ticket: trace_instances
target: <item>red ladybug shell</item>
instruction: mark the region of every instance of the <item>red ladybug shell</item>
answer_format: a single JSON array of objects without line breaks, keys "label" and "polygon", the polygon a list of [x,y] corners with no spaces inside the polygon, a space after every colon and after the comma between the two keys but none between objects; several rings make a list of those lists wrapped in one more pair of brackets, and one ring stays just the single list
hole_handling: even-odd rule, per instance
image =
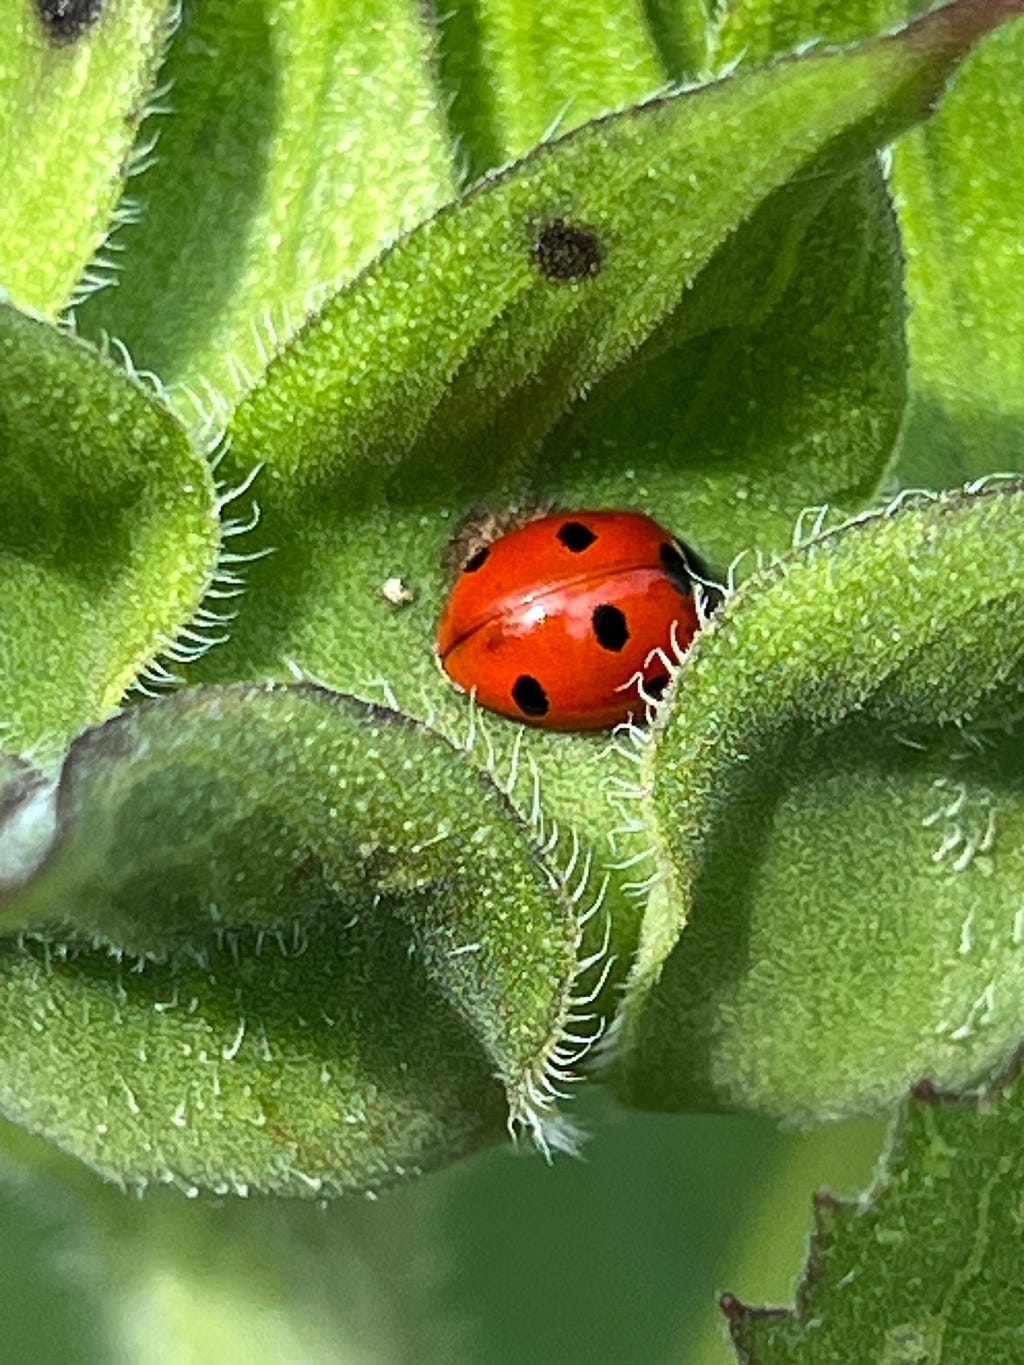
[{"label": "red ladybug shell", "polygon": [[562,731],[610,728],[645,709],[637,684],[642,675],[646,693],[658,696],[670,680],[666,660],[651,651],[688,647],[700,622],[690,566],[695,560],[674,536],[643,513],[620,511],[574,511],[549,514],[505,534],[469,558],[456,581],[438,625],[437,648],[444,670],[461,689],[474,692],[481,705],[526,723]]}]

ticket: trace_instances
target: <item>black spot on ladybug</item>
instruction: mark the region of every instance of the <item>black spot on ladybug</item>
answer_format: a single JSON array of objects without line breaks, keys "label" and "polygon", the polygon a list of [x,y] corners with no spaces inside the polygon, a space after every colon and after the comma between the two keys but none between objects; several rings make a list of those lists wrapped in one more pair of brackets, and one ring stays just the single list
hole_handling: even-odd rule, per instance
[{"label": "black spot on ladybug", "polygon": [[463,567],[463,572],[473,573],[478,571],[486,561],[490,554],[490,548],[485,546],[472,555],[466,562]]},{"label": "black spot on ladybug", "polygon": [[99,20],[103,7],[103,0],[36,0],[37,13],[51,42],[57,45],[64,45],[76,39]]},{"label": "black spot on ladybug", "polygon": [[692,577],[687,559],[676,545],[667,541],[660,544],[659,553],[662,566],[682,591],[687,592],[692,591]]},{"label": "black spot on ladybug", "polygon": [[520,675],[516,680],[511,691],[512,698],[523,714],[532,717],[541,717],[547,714],[549,707],[548,698],[540,682],[532,675]]},{"label": "black spot on ladybug", "polygon": [[670,682],[670,676],[666,673],[662,673],[653,676],[645,681],[644,685],[644,689],[654,700],[659,700],[663,695]]},{"label": "black spot on ladybug", "polygon": [[533,258],[542,273],[552,281],[574,281],[594,276],[600,271],[603,261],[603,250],[599,237],[592,228],[555,219],[540,231],[533,248]]},{"label": "black spot on ladybug", "polygon": [[594,608],[592,615],[592,626],[598,642],[604,649],[614,652],[620,652],[630,637],[625,615],[619,608],[611,604],[603,603]]},{"label": "black spot on ladybug", "polygon": [[589,547],[597,538],[597,534],[581,522],[570,521],[563,524],[556,533],[557,539],[569,550],[574,553],[580,553]]}]

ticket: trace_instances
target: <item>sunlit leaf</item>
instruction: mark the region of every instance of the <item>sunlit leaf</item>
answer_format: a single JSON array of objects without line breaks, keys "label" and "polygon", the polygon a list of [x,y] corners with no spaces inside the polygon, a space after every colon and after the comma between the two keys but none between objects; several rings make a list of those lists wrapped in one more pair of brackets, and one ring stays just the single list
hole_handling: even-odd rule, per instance
[{"label": "sunlit leaf", "polygon": [[693,80],[705,72],[713,39],[713,27],[718,6],[714,0],[644,0],[644,7],[649,25],[665,70],[675,80]]},{"label": "sunlit leaf", "polygon": [[40,742],[57,747],[78,728],[110,714],[128,687],[193,617],[214,575],[220,541],[215,492],[209,466],[162,401],[136,381],[67,334],[0,303],[0,744],[16,751]]},{"label": "sunlit leaf", "polygon": [[448,97],[448,118],[470,179],[529,150],[539,141],[653,93],[666,79],[647,25],[642,0],[486,0],[455,0],[455,4],[437,4],[437,32],[442,85]]},{"label": "sunlit leaf", "polygon": [[[123,0],[119,3],[68,4],[42,0],[20,0],[0,6],[0,183],[3,187],[3,230],[0,234],[0,286],[22,305],[54,313],[69,301],[94,253],[107,239],[112,213],[132,165],[131,146],[144,114],[174,10],[167,0]],[[144,137],[152,137],[152,122],[146,122]]]},{"label": "sunlit leaf", "polygon": [[[3,1112],[120,1181],[166,1180],[208,1188],[248,1186],[304,1194],[387,1183],[496,1137],[510,1120],[545,1135],[546,1077],[570,1015],[578,928],[570,894],[502,793],[447,742],[397,715],[313,688],[200,689],[136,709],[81,737],[73,746],[59,785],[27,791],[36,819],[8,802],[5,816],[23,866],[0,851],[8,885],[0,922],[31,936],[7,940],[0,965],[0,1102]],[[40,845],[31,857],[25,829],[35,829]],[[37,815],[50,801],[54,818]]]},{"label": "sunlit leaf", "polygon": [[[995,471],[1018,471],[1024,468],[1024,317],[1020,290],[1004,286],[1020,272],[1020,224],[1024,208],[1017,153],[1024,131],[1024,96],[1017,76],[1024,47],[1024,23],[1017,20],[989,36],[968,59],[935,118],[900,137],[894,149],[892,174],[906,259],[912,398],[894,479],[904,485],[950,487]],[[718,68],[737,61],[748,64],[815,40],[844,42],[905,20],[909,7],[887,0],[869,0],[851,5],[819,0],[793,0],[781,5],[768,0],[738,0],[729,6],[715,35]]]},{"label": "sunlit leaf", "polygon": [[[174,391],[184,409],[211,404],[215,417],[261,374],[267,357],[301,322],[314,301],[363,266],[384,245],[446,201],[453,191],[451,155],[433,84],[428,33],[407,0],[289,0],[269,6],[238,5],[231,0],[189,0],[161,78],[168,88],[158,158],[130,187],[137,222],[120,233],[116,286],[93,296],[78,310],[80,328],[91,336],[104,329],[127,344],[136,364],[154,370]],[[192,401],[180,386],[196,388]]]},{"label": "sunlit leaf", "polygon": [[[777,545],[805,504],[843,493],[857,505],[878,478],[894,438],[902,405],[898,272],[890,213],[874,169],[862,169],[873,148],[929,107],[966,32],[936,21],[907,35],[847,52],[794,61],[626,112],[548,145],[416,230],[325,306],[237,411],[224,468],[237,478],[264,461],[257,489],[265,517],[250,543],[276,552],[252,567],[232,640],[204,664],[203,678],[284,676],[291,664],[358,696],[383,697],[457,735],[469,725],[466,702],[447,687],[433,659],[433,629],[445,589],[443,551],[463,512],[473,502],[498,510],[546,495],[653,503],[698,550],[712,544],[721,566],[753,539]],[[547,812],[597,839],[623,820],[607,805],[600,781],[615,775],[598,742],[531,738]],[[599,412],[602,382],[614,387],[624,410],[644,411],[644,392],[662,420],[648,487],[639,435],[602,446],[585,476],[572,457],[574,413]],[[672,430],[676,409],[655,383],[672,393],[671,367],[658,350],[678,348],[680,373],[703,378],[702,339],[718,382],[708,383],[709,409],[688,419],[706,444],[690,466]],[[638,905],[618,898],[615,919],[620,965],[632,947]],[[518,731],[499,721],[492,737],[506,764]],[[837,289],[829,252],[837,253],[853,282]],[[786,415],[792,400],[812,431],[809,440]],[[760,393],[766,372],[788,401]],[[666,494],[675,459],[686,473]],[[402,592],[397,604],[383,589],[397,578]],[[733,362],[743,371],[735,394],[729,378]],[[750,402],[747,425],[732,419]],[[527,781],[516,801],[533,799]],[[600,441],[599,416],[588,434]]]},{"label": "sunlit leaf", "polygon": [[841,529],[745,584],[682,670],[674,706],[647,749],[653,858],[665,880],[653,894],[626,1010],[624,1091],[637,1103],[671,1109],[710,1105],[743,1108],[805,1120],[884,1108],[921,1075],[963,1086],[1000,1063],[1017,1040],[1023,1015],[1021,898],[1024,893],[1024,777],[1019,736],[1005,729],[1021,711],[1024,685],[1024,491],[997,489],[915,505]]},{"label": "sunlit leaf", "polygon": [[935,121],[899,140],[892,170],[907,256],[907,286],[912,305],[908,321],[913,395],[897,473],[905,484],[947,487],[995,471],[1024,471],[1024,291],[1017,287],[1024,263],[1020,225],[1024,217],[1024,189],[1016,150],[1024,143],[1024,91],[1018,77],[1024,57],[1024,22],[1019,20],[989,37],[969,59]]}]

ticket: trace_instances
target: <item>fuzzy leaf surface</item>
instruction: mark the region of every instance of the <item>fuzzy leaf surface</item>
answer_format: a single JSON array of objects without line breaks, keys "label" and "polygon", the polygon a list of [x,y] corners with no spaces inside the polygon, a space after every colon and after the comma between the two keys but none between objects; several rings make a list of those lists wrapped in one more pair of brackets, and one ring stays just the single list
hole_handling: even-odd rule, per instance
[{"label": "fuzzy leaf surface", "polygon": [[622,366],[559,423],[547,440],[536,480],[540,496],[570,505],[632,505],[657,508],[662,520],[696,542],[707,559],[724,568],[743,550],[787,547],[803,509],[824,502],[853,511],[871,497],[897,441],[906,400],[903,271],[897,224],[880,166],[873,159],[844,177],[825,177],[788,185],[774,195],[735,234],[703,273],[678,314],[657,329],[629,364]]},{"label": "fuzzy leaf surface", "polygon": [[[106,239],[110,217],[129,171],[132,143],[141,122],[171,21],[168,0],[131,0],[94,6],[99,14],[93,23],[73,24],[72,15],[86,6],[43,6],[35,0],[0,5],[0,183],[3,187],[3,231],[0,235],[0,287],[24,306],[53,314],[66,305],[94,253]],[[39,16],[42,9],[54,12],[55,21],[47,25]]]},{"label": "fuzzy leaf surface", "polygon": [[816,44],[840,44],[862,39],[906,21],[909,17],[934,7],[926,3],[901,3],[897,0],[855,0],[839,3],[835,0],[788,0],[783,4],[773,4],[768,0],[735,0],[721,7],[719,21],[715,26],[712,47],[715,66],[720,70],[761,62],[783,53]]},{"label": "fuzzy leaf surface", "polygon": [[705,74],[714,37],[714,17],[718,8],[714,0],[643,0],[646,18],[665,70],[673,81],[691,81]]},{"label": "fuzzy leaf surface", "polygon": [[192,617],[212,580],[220,542],[215,490],[207,461],[193,448],[179,422],[153,394],[83,344],[43,322],[0,303],[0,744],[17,751],[40,742],[58,746],[78,728],[107,716],[139,673]]},{"label": "fuzzy leaf surface", "polygon": [[[412,233],[330,303],[274,365],[235,423],[236,460],[246,467],[255,448],[264,449],[276,480],[289,476],[291,497],[338,503],[429,497],[442,504],[515,483],[556,419],[648,338],[676,309],[725,241],[768,197],[810,169],[849,171],[906,124],[924,115],[967,44],[994,18],[985,7],[968,3],[937,14],[899,35],[842,52],[797,59],[627,111],[548,146]],[[697,311],[696,332],[717,325]],[[479,443],[495,438],[482,462]],[[285,419],[292,439],[280,450]]]},{"label": "fuzzy leaf surface", "polygon": [[446,741],[396,714],[307,686],[239,687],[191,691],[123,714],[74,742],[57,788],[30,790],[27,800],[55,803],[53,819],[33,822],[49,838],[29,859],[17,803],[6,802],[6,828],[19,834],[0,918],[10,934],[0,959],[0,1100],[4,1113],[117,1179],[314,1193],[381,1184],[494,1138],[507,1117],[529,1124],[543,1104],[537,1088],[570,1009],[578,929],[570,900],[501,791]]},{"label": "fuzzy leaf surface", "polygon": [[[225,469],[239,480],[259,461],[263,521],[248,543],[276,551],[252,567],[232,640],[202,664],[202,678],[283,676],[289,661],[333,686],[374,699],[393,694],[399,707],[460,735],[470,724],[466,702],[447,687],[432,656],[433,631],[445,590],[442,554],[464,510],[474,501],[496,509],[539,495],[654,504],[667,517],[686,512],[680,532],[724,563],[751,542],[777,544],[801,508],[841,489],[859,499],[880,473],[902,406],[891,214],[866,156],[937,94],[958,43],[941,23],[847,53],[790,62],[596,122],[536,152],[409,235],[330,302],[276,361],[236,414]],[[787,391],[813,399],[851,376],[850,411],[867,415],[841,421],[842,441],[823,428],[840,415],[819,405],[814,436],[829,456],[818,461],[805,444],[789,457],[793,432],[768,399],[768,456],[740,427],[716,484],[698,461],[662,506],[679,444],[664,443],[658,486],[628,477],[636,449],[602,446],[602,483],[592,465],[575,483],[562,421],[586,391],[596,405],[602,382],[635,381],[637,410],[660,349],[715,335],[718,413],[728,408],[733,363],[750,367],[743,395],[761,391],[757,344],[770,334]],[[599,786],[610,771],[602,740],[530,736],[547,810],[561,823],[583,827],[597,842],[619,819]],[[615,902],[621,962],[633,948],[638,907]],[[845,298],[823,265],[835,240],[855,283]],[[519,731],[498,721],[489,732],[503,773]],[[802,273],[821,309],[810,341],[796,283]],[[658,371],[663,434],[671,436],[672,373]],[[720,495],[742,466],[748,514]],[[803,353],[826,362],[818,386],[800,368]],[[591,262],[579,279],[552,278],[541,266],[558,271]],[[381,590],[396,577],[410,600],[393,603]],[[701,376],[701,358],[690,353],[688,375]]]},{"label": "fuzzy leaf surface", "polygon": [[1024,682],[1024,489],[994,486],[982,494],[951,496],[852,524],[811,544],[743,586],[702,639],[680,676],[676,700],[646,751],[653,854],[666,880],[653,894],[625,1011],[623,1092],[635,1103],[655,1108],[736,1107],[806,1121],[884,1108],[924,1074],[960,1087],[1002,1063],[1016,1042],[1024,1015],[1020,908],[1024,885],[1024,769],[1013,719],[1021,713]]},{"label": "fuzzy leaf surface", "polygon": [[817,1365],[840,1360],[874,1361],[897,1365],[1017,1365],[1024,1353],[1024,1291],[1020,1274],[1020,1193],[1024,1177],[1024,1090],[1018,1078],[993,1096],[963,1097],[924,1090],[908,1102],[895,1131],[885,1167],[872,1193],[856,1205],[818,1198],[806,1272],[798,1289],[796,1311],[748,1308],[729,1296],[724,1303],[740,1365]]},{"label": "fuzzy leaf surface", "polygon": [[122,232],[115,287],[91,296],[79,311],[80,327],[91,336],[103,329],[126,342],[136,364],[154,370],[188,404],[182,385],[195,385],[200,406],[211,403],[217,417],[261,374],[267,359],[324,293],[355,273],[384,245],[449,199],[454,187],[450,148],[435,94],[429,35],[408,0],[288,0],[239,6],[231,0],[189,0],[161,77],[170,84],[157,159],[130,187],[139,221]]},{"label": "fuzzy leaf surface", "polygon": [[448,98],[448,119],[471,178],[526,152],[541,140],[648,95],[664,84],[665,76],[646,20],[642,0],[506,0],[456,0],[455,4],[439,5],[437,29],[442,86]]},{"label": "fuzzy leaf surface", "polygon": [[908,485],[949,486],[997,471],[1024,471],[1024,292],[1018,286],[1024,261],[1020,224],[1024,219],[1024,190],[1018,152],[1024,141],[1024,90],[1018,77],[1024,60],[1024,22],[1018,20],[988,37],[970,57],[935,121],[902,137],[895,150],[893,176],[907,258],[907,284],[911,307],[908,322],[913,400],[902,442],[898,475]]},{"label": "fuzzy leaf surface", "polygon": [[[1017,76],[1024,51],[1024,23],[1017,19],[986,38],[968,58],[935,118],[904,134],[895,144],[892,173],[907,267],[911,402],[893,481],[912,486],[950,487],[996,471],[1020,471],[1024,466],[1024,308],[1019,290],[1004,287],[1020,270],[1020,225],[1024,201],[1016,152],[1024,135],[1024,101]],[[728,8],[716,33],[716,64],[757,61],[816,38],[838,43],[904,20],[907,8],[884,0],[844,6],[812,0],[779,6],[763,0],[741,0]]]}]

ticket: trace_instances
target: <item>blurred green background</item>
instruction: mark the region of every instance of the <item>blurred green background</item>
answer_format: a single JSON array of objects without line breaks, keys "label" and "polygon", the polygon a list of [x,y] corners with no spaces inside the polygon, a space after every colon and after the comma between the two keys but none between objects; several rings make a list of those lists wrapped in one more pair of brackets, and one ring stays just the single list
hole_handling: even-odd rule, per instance
[{"label": "blurred green background", "polygon": [[724,1289],[758,1302],[788,1303],[805,1251],[814,1189],[853,1194],[869,1182],[884,1134],[877,1122],[846,1123],[800,1136],[745,1117],[627,1115],[597,1091],[575,1100],[571,1112],[592,1134],[580,1160],[560,1156],[551,1167],[535,1156],[498,1149],[371,1201],[354,1200],[321,1208],[260,1200],[190,1201],[172,1190],[124,1196],[10,1128],[0,1208],[0,1278],[3,1321],[0,1361],[21,1365],[84,1365],[161,1360],[167,1365],[223,1365],[260,1360],[354,1364],[549,1365],[735,1365],[715,1299]]}]

